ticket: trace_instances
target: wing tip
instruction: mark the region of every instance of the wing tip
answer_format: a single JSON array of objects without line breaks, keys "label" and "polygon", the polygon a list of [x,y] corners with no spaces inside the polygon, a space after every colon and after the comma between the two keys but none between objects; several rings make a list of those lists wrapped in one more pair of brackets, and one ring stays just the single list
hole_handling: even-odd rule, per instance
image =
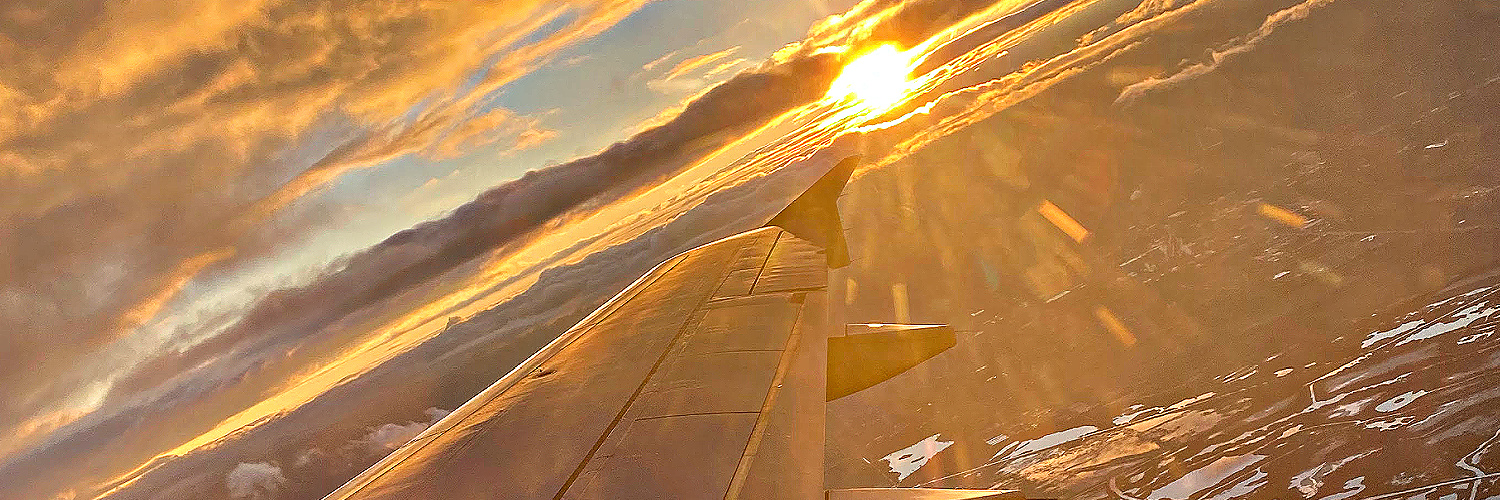
[{"label": "wing tip", "polygon": [[842,268],[851,262],[843,233],[842,222],[838,211],[837,200],[861,159],[860,155],[852,155],[841,160],[780,212],[769,220],[765,225],[779,227],[826,250],[828,263],[830,268]]}]

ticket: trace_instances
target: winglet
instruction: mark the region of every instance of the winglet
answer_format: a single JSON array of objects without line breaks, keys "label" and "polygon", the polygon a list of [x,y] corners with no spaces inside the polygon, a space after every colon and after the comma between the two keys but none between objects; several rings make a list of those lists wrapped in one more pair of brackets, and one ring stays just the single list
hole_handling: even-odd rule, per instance
[{"label": "winglet", "polygon": [[798,237],[825,249],[829,267],[840,268],[851,263],[837,206],[837,200],[860,158],[856,155],[848,157],[838,163],[794,201],[769,221],[766,225],[780,227]]},{"label": "winglet", "polygon": [[839,337],[828,337],[826,392],[826,401],[832,401],[873,386],[902,373],[924,361],[956,345],[956,335],[949,325],[916,325],[870,324],[866,325],[848,325],[848,330],[861,332]]}]

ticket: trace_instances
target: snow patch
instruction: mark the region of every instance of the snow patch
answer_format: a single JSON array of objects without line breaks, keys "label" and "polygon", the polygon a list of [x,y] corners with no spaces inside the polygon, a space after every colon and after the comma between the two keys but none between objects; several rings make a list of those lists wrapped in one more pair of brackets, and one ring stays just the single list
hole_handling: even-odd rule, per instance
[{"label": "snow patch", "polygon": [[1397,410],[1409,404],[1419,397],[1428,393],[1428,391],[1422,390],[1412,391],[1399,395],[1377,405],[1376,410],[1382,412],[1389,412]]},{"label": "snow patch", "polygon": [[928,462],[933,456],[952,445],[953,441],[939,441],[940,434],[935,434],[906,448],[893,452],[882,459],[888,462],[891,472],[898,473],[898,481],[903,480]]},{"label": "snow patch", "polygon": [[[1029,454],[1034,453],[1082,438],[1098,430],[1096,426],[1082,426],[1074,428],[1056,432],[1031,440],[1021,442],[1005,456],[1006,461]],[[991,458],[996,458],[1013,447],[1006,447]]]},{"label": "snow patch", "polygon": [[1206,466],[1189,472],[1176,480],[1154,491],[1148,496],[1146,500],[1186,500],[1193,495],[1217,485],[1237,473],[1266,458],[1264,455],[1240,455],[1220,458]]}]

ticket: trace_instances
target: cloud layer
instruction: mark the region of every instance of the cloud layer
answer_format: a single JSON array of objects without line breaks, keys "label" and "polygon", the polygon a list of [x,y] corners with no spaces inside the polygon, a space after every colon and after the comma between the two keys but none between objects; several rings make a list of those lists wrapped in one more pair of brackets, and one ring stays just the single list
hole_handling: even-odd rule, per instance
[{"label": "cloud layer", "polygon": [[285,208],[349,170],[410,154],[450,158],[477,147],[531,146],[549,134],[533,119],[481,104],[480,99],[544,61],[561,48],[601,31],[640,5],[631,1],[515,2],[453,6],[380,0],[278,1],[177,2],[13,2],[0,9],[0,57],[12,62],[0,69],[0,192],[0,280],[1,384],[13,390],[0,400],[0,433],[8,434],[33,411],[69,399],[72,406],[87,405],[81,382],[55,383],[77,358],[121,337],[155,317],[196,275],[214,268],[257,259],[306,228],[307,222],[270,224]]}]

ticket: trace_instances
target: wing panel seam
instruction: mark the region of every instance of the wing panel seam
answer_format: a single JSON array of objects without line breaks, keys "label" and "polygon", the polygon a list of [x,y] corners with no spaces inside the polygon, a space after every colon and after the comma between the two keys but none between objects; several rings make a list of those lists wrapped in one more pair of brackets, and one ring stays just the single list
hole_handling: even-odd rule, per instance
[{"label": "wing panel seam", "polygon": [[777,369],[769,388],[762,407],[759,413],[749,439],[724,498],[728,500],[735,500],[744,486],[750,467],[754,462],[761,441],[768,427],[770,412],[774,408],[780,387],[784,383],[787,372],[790,368],[801,334],[801,317],[806,311],[805,303],[799,305],[796,317],[779,361]]},{"label": "wing panel seam", "polygon": [[634,422],[648,421],[660,419],[697,416],[726,415],[753,414],[761,413],[758,411],[715,411],[713,412],[701,412],[685,413],[645,417],[633,419]]},{"label": "wing panel seam", "polygon": [[635,402],[673,350],[681,341],[688,331],[702,320],[702,309],[730,274],[726,271],[715,286],[707,290],[694,307],[688,319],[683,324],[632,394],[626,401],[613,421],[609,424],[593,446],[553,497],[554,500],[561,500],[567,492],[577,480],[599,450],[618,426]]},{"label": "wing panel seam", "polygon": [[774,254],[782,236],[786,232],[780,229],[773,240],[770,248],[768,249],[765,257],[757,272],[755,280],[753,280],[747,295],[755,295],[759,280],[762,277],[772,255]]}]

